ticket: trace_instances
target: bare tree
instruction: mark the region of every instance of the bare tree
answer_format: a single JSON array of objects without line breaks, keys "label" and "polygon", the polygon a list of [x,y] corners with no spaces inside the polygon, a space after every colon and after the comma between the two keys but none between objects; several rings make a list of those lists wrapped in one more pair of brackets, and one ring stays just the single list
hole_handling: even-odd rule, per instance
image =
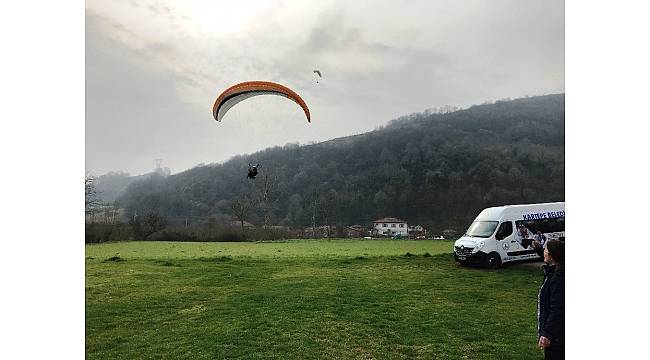
[{"label": "bare tree", "polygon": [[96,186],[97,178],[96,176],[90,174],[86,174],[85,179],[85,211],[86,215],[93,216],[99,209],[101,202],[97,196]]},{"label": "bare tree", "polygon": [[244,196],[240,196],[232,200],[230,204],[230,208],[234,217],[240,222],[242,231],[242,235],[245,239],[245,228],[244,223],[249,216],[252,206],[250,199]]},{"label": "bare tree", "polygon": [[277,176],[272,175],[265,171],[260,180],[261,180],[260,184],[257,188],[256,194],[260,209],[262,213],[263,217],[263,227],[265,230],[268,226],[271,220],[274,199],[273,198],[274,193],[277,187]]},{"label": "bare tree", "polygon": [[317,209],[320,209],[318,202],[319,199],[317,191],[313,191],[313,193],[307,195],[304,199],[305,209],[308,209],[311,214],[310,218],[311,222],[311,237],[316,239],[316,229]]},{"label": "bare tree", "polygon": [[318,210],[323,225],[325,225],[326,233],[327,238],[331,237],[332,233],[332,224],[337,215],[337,202],[338,194],[334,189],[330,189],[330,190],[323,193],[318,197]]}]

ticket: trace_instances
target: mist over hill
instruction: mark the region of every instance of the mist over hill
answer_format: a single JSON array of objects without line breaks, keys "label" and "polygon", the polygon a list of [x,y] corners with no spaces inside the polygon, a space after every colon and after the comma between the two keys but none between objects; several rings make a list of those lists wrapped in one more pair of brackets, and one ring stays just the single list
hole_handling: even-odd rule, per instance
[{"label": "mist over hill", "polygon": [[134,182],[146,179],[154,174],[156,174],[164,177],[169,176],[170,172],[169,168],[165,167],[164,168],[158,167],[151,172],[133,176],[126,172],[120,171],[112,171],[97,177],[95,187],[97,199],[102,203],[107,205],[112,204],[121,196],[122,196],[130,184]]},{"label": "mist over hill", "polygon": [[[426,226],[435,232],[451,227],[461,230],[467,227],[480,210],[489,206],[520,203],[564,201],[565,184],[564,157],[564,93],[485,104],[446,114],[417,113],[391,121],[387,126],[370,132],[309,145],[290,144],[271,148],[249,155],[236,156],[221,164],[202,165],[171,176],[164,176],[155,172],[144,178],[132,181],[118,199],[127,216],[135,212],[156,211],[171,219],[191,218],[206,222],[209,218],[227,221],[233,217],[233,202],[249,201],[253,206],[247,220],[255,224],[282,225],[293,227],[311,226],[313,220],[318,225],[365,225],[380,217],[390,216]],[[246,179],[248,163],[261,164],[259,176],[253,181]]]}]

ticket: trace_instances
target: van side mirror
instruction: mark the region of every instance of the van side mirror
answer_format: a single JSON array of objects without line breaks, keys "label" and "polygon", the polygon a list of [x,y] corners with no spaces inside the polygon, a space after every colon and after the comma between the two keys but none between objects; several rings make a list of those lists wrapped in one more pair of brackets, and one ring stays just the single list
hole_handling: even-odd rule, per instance
[{"label": "van side mirror", "polygon": [[495,239],[501,241],[499,240],[503,240],[505,237],[502,232],[497,232],[495,235]]}]

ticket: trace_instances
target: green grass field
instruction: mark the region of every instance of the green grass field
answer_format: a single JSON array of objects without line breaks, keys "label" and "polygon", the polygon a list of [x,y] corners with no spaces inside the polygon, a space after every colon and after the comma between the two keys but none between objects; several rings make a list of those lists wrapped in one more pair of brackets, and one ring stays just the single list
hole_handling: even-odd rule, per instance
[{"label": "green grass field", "polygon": [[86,359],[469,359],[531,359],[544,357],[536,347],[536,297],[542,276],[540,270],[523,267],[508,267],[495,271],[460,267],[454,263],[451,253],[452,242],[424,240],[298,240],[285,242],[245,243],[200,243],[128,242],[86,246]]}]

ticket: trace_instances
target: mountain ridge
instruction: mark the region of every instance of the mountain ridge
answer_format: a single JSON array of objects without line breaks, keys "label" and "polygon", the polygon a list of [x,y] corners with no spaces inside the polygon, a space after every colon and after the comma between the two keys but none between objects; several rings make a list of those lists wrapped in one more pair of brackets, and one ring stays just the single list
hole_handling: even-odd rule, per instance
[{"label": "mountain ridge", "polygon": [[[264,211],[258,209],[251,214],[250,221],[257,223],[267,222],[295,227],[303,227],[311,224],[316,202],[317,223],[347,225],[366,223],[382,216],[395,216],[436,229],[465,226],[484,207],[508,203],[564,201],[564,94],[552,94],[472,106],[466,109],[442,114],[415,113],[393,120],[383,127],[366,133],[347,136],[309,145],[290,144],[268,148],[252,154],[237,155],[225,162],[198,166],[167,177],[155,174],[132,184],[118,199],[127,212],[149,210],[159,212],[171,218],[192,216],[206,218],[227,219],[233,215],[229,205],[235,199],[256,197],[265,174],[273,180],[273,190]],[[258,179],[253,182],[245,180],[247,164],[262,163]]]}]

